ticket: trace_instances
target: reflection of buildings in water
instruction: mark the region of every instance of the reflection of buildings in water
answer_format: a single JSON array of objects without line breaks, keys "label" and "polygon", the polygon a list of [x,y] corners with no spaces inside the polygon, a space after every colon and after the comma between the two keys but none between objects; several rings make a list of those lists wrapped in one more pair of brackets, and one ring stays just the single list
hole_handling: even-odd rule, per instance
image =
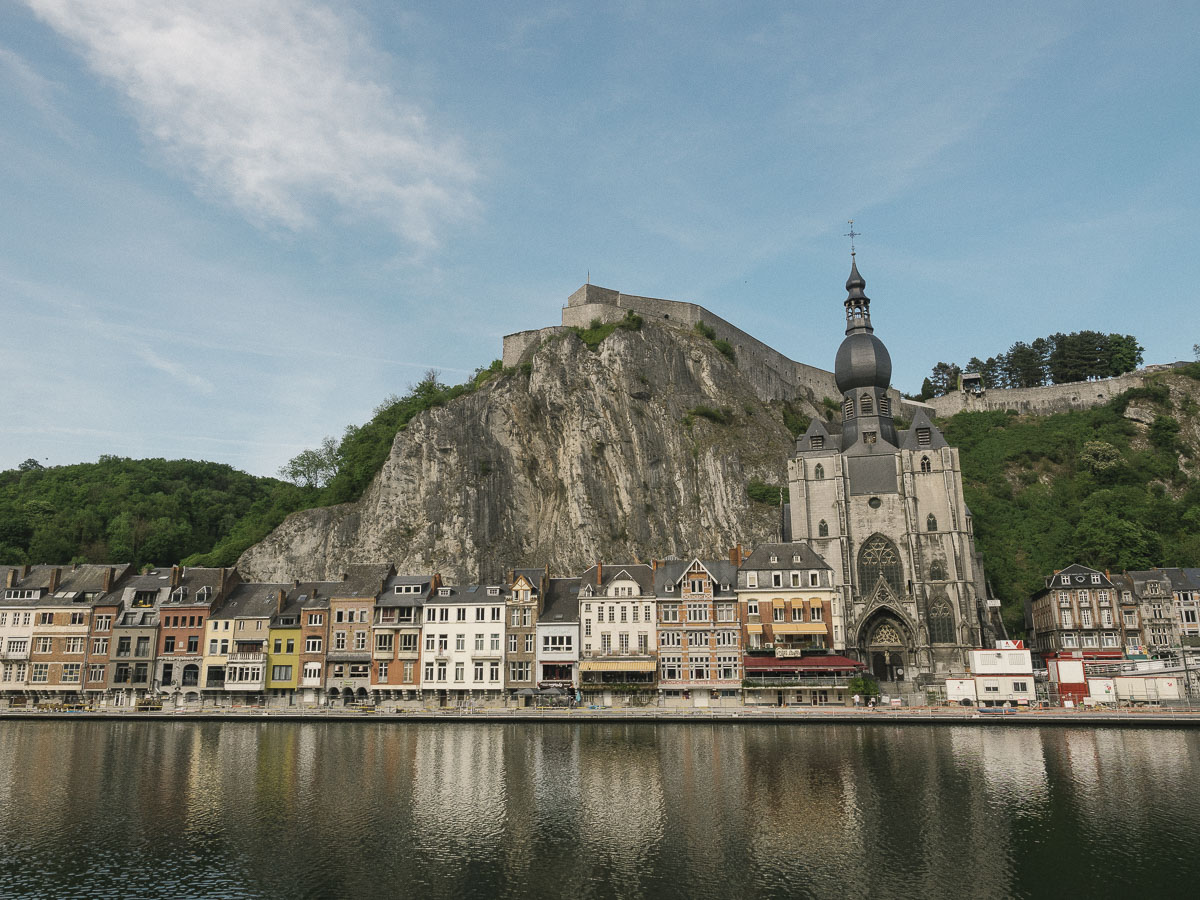
[{"label": "reflection of buildings in water", "polygon": [[950,729],[951,749],[956,760],[977,767],[992,797],[992,801],[1015,808],[1036,807],[1046,802],[1048,786],[1044,751],[1040,731],[1002,727],[956,727]]},{"label": "reflection of buildings in water", "polygon": [[453,851],[468,846],[474,849],[498,847],[504,832],[506,802],[503,758],[504,728],[478,725],[439,724],[417,730],[416,759],[412,791],[414,827],[423,845]]},{"label": "reflection of buildings in water", "polygon": [[663,835],[665,805],[662,774],[657,756],[640,746],[630,747],[628,741],[630,730],[626,727],[613,729],[599,739],[586,741],[581,748],[578,768],[580,823],[579,830],[580,846],[592,854],[594,862],[603,862],[618,877],[632,883],[644,873],[647,856],[658,848]]},{"label": "reflection of buildings in water", "polygon": [[661,788],[667,809],[677,811],[674,817],[667,815],[664,821],[663,851],[684,857],[686,867],[700,883],[718,885],[726,883],[729,873],[724,869],[730,857],[730,848],[745,847],[746,814],[749,790],[746,778],[745,738],[742,728],[719,725],[678,724],[657,726],[655,737],[655,763],[661,770]]},{"label": "reflection of buildings in water", "polygon": [[1157,817],[1159,809],[1172,804],[1175,793],[1194,791],[1193,779],[1189,777],[1197,758],[1196,741],[1184,732],[1174,731],[1115,729],[1072,730],[1063,735],[1069,768],[1060,776],[1065,787],[1071,791],[1089,826],[1098,830],[1110,826],[1105,823],[1120,822],[1122,829],[1134,829]]}]

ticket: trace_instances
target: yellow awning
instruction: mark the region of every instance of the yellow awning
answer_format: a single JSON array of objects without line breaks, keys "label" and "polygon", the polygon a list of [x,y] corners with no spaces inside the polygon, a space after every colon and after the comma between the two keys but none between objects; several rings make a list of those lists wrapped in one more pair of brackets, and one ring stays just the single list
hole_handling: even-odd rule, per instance
[{"label": "yellow awning", "polygon": [[778,623],[772,625],[774,634],[826,634],[826,625],[819,623]]},{"label": "yellow awning", "polygon": [[750,623],[746,625],[748,633],[755,634],[761,634],[763,630],[763,624],[756,624]]},{"label": "yellow awning", "polygon": [[629,660],[583,660],[580,664],[581,671],[588,672],[653,672],[656,668],[656,661],[652,659],[631,659]]}]

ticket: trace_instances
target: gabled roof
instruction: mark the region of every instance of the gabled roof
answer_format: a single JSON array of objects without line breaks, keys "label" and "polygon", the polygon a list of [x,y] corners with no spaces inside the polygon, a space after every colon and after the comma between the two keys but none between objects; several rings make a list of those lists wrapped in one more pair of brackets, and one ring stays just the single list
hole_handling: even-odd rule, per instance
[{"label": "gabled roof", "polygon": [[[474,584],[462,586],[456,585],[442,584],[437,591],[432,592],[425,603],[457,603],[461,604],[474,603],[481,603],[494,604],[504,602],[505,589],[503,585],[482,585]],[[496,594],[489,594],[489,590],[494,590]]]},{"label": "gabled roof", "polygon": [[[415,575],[395,574],[384,583],[383,588],[376,602],[379,607],[406,607],[423,605],[431,591],[435,578],[434,574]],[[420,589],[414,593],[406,592],[397,593],[397,587],[408,587],[415,586]]]},{"label": "gabled roof", "polygon": [[335,599],[359,599],[374,598],[381,593],[385,582],[394,574],[395,570],[391,564],[355,564],[347,567],[340,580],[326,583],[337,585],[329,590],[329,596]]},{"label": "gabled roof", "polygon": [[[792,542],[790,543],[772,543],[758,545],[742,564],[741,569],[759,570],[778,569],[828,569],[832,568],[805,542]],[[800,556],[799,562],[794,560],[794,556]],[[771,562],[771,556],[776,557],[776,562]]]},{"label": "gabled roof", "polygon": [[1061,576],[1069,576],[1071,580],[1070,587],[1085,589],[1093,585],[1092,576],[1098,574],[1100,578],[1099,587],[1113,587],[1112,582],[1103,572],[1080,564],[1073,564],[1063,569],[1045,577],[1045,590],[1065,588],[1069,586],[1061,583]]},{"label": "gabled roof", "polygon": [[655,579],[653,566],[639,563],[614,563],[602,562],[589,568],[578,578],[582,590],[584,586],[590,587],[594,594],[603,594],[612,583],[619,580],[631,580],[636,583],[641,594],[648,595],[653,593]]},{"label": "gabled roof", "polygon": [[[707,572],[714,585],[714,597],[735,597],[737,567],[727,559],[705,560],[693,558],[687,561],[677,560],[666,561],[660,564],[655,575],[655,593],[660,597],[678,595],[678,585],[697,563]],[[666,590],[669,584],[671,591]]]},{"label": "gabled roof", "polygon": [[[949,446],[940,430],[934,426],[925,410],[918,408],[908,429],[898,433],[898,442],[901,449],[916,451],[940,449]],[[925,444],[920,444],[918,432],[919,429],[929,429],[929,441]]]}]

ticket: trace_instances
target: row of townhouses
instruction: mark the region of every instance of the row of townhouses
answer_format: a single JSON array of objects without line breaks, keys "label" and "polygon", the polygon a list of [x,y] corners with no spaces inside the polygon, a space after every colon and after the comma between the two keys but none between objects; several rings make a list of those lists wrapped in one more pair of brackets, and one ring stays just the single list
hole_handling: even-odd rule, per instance
[{"label": "row of townhouses", "polygon": [[[129,565],[0,567],[5,586],[0,604],[0,697],[9,707],[52,702],[110,706],[164,704],[176,707],[226,705],[320,706],[373,703],[400,707],[486,704],[533,705],[554,696],[611,704],[713,705],[846,703],[851,678],[865,669],[842,641],[842,614],[833,571],[805,542],[732,549],[728,558],[596,564],[575,578],[551,577],[548,569],[514,569],[501,584],[452,585],[436,574],[399,574],[389,565],[354,565],[337,581],[245,583],[234,569],[172,567],[136,573]],[[1031,648],[1044,659],[1138,657],[1199,641],[1200,569],[1160,569],[1115,575],[1075,565],[1053,574],[1027,605]]]}]

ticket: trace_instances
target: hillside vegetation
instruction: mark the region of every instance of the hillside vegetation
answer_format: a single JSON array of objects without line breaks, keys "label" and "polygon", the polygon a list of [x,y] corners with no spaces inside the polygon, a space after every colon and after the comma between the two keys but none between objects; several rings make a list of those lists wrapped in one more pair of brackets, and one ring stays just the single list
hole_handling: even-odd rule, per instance
[{"label": "hillside vegetation", "polygon": [[1096,409],[1038,417],[1001,412],[962,412],[942,423],[947,441],[960,449],[966,499],[973,513],[977,540],[993,590],[1002,599],[1009,626],[1021,631],[1021,601],[1042,585],[1041,577],[1074,562],[1111,570],[1200,565],[1200,437],[1197,399],[1200,394],[1200,363],[1151,380],[1148,387],[1131,391]]}]

